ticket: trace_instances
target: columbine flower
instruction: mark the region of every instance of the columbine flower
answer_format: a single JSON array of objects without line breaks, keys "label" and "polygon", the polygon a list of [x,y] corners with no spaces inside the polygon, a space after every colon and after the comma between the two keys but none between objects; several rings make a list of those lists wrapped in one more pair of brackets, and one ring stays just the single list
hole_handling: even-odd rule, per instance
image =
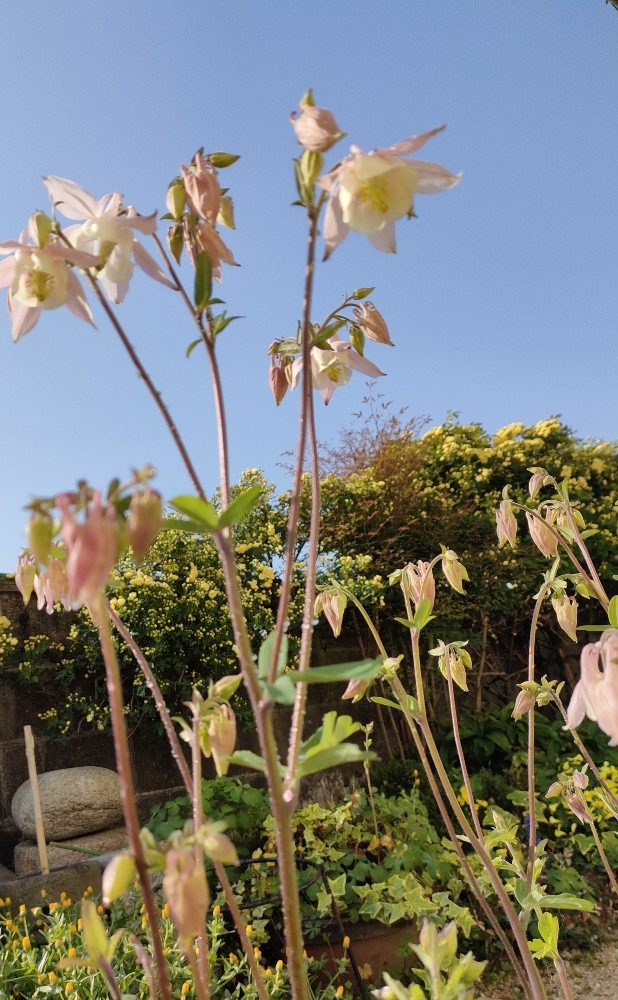
[{"label": "columbine flower", "polygon": [[581,822],[593,822],[582,792],[587,788],[589,781],[587,774],[583,771],[575,770],[571,777],[560,775],[559,780],[553,782],[546,793],[546,797],[561,795],[566,805]]},{"label": "columbine flower", "polygon": [[[601,730],[611,738],[610,745],[618,745],[618,630],[612,629],[603,633],[599,642],[585,646],[581,654],[581,677],[574,690],[567,710],[567,729],[576,729],[586,716],[596,722]],[[599,670],[599,657],[602,661],[603,671]]]},{"label": "columbine flower", "polygon": [[[320,391],[326,405],[329,402],[338,386],[346,384],[352,376],[353,371],[358,371],[370,378],[375,378],[384,374],[377,366],[357,353],[349,342],[333,337],[329,339],[330,349],[326,350],[315,347],[311,349],[311,368],[314,388]],[[294,389],[299,379],[303,363],[302,358],[297,358],[290,367],[290,387]]]},{"label": "columbine flower", "polygon": [[233,754],[236,741],[236,721],[234,712],[228,704],[221,704],[211,714],[208,727],[208,734],[211,752],[216,771],[219,777],[226,775],[229,767],[227,758]]},{"label": "columbine flower", "polygon": [[[543,521],[536,513],[532,513],[527,511],[526,514],[531,539],[545,557],[555,556],[558,548],[558,539],[554,532]],[[552,510],[548,508],[545,515],[545,522],[549,525],[553,525],[553,515]]]},{"label": "columbine flower", "polygon": [[517,521],[513,512],[511,503],[508,499],[504,499],[495,513],[496,518],[497,534],[500,547],[507,543],[514,548],[517,531]]},{"label": "columbine flower", "polygon": [[354,310],[354,315],[357,323],[365,336],[370,340],[391,346],[393,346],[386,323],[382,315],[370,300],[359,304],[360,308]]},{"label": "columbine flower", "polygon": [[316,617],[323,612],[332,630],[335,637],[339,637],[341,631],[343,618],[347,605],[347,596],[336,588],[331,588],[318,594],[314,607],[314,613]]},{"label": "columbine flower", "polygon": [[116,509],[112,504],[102,505],[100,492],[96,491],[83,522],[77,522],[71,509],[69,495],[57,496],[56,503],[62,518],[62,536],[68,552],[66,566],[69,605],[75,610],[95,599],[103,589],[116,560],[118,552],[118,527]]},{"label": "columbine flower", "polygon": [[98,255],[98,266],[101,283],[108,297],[115,303],[121,303],[126,295],[133,272],[134,262],[151,277],[169,287],[176,289],[176,285],[170,281],[156,262],[135,237],[135,231],[149,236],[156,232],[156,212],[149,216],[138,216],[134,209],[123,207],[122,195],[118,193],[108,194],[98,200],[75,182],[54,176],[43,178],[54,204],[68,219],[85,220],[81,225],[68,227],[65,231],[66,236],[74,246],[81,250],[91,250]]},{"label": "columbine flower", "polygon": [[331,148],[335,143],[345,135],[340,129],[331,111],[313,106],[308,103],[301,103],[299,117],[295,111],[291,114],[290,119],[298,141],[306,149],[318,152],[324,152]]},{"label": "columbine flower", "polygon": [[68,580],[66,563],[56,558],[49,558],[44,569],[34,577],[33,585],[37,598],[37,607],[39,611],[45,607],[48,614],[53,614],[54,606],[57,601],[61,601],[66,610],[70,610],[71,606],[68,596]]},{"label": "columbine flower", "polygon": [[216,221],[221,207],[221,190],[217,176],[216,169],[204,159],[203,155],[198,150],[189,168],[181,164],[181,170],[187,201],[191,209],[197,216],[213,225]]},{"label": "columbine flower", "polygon": [[36,564],[32,556],[28,551],[24,551],[19,557],[15,577],[15,584],[23,599],[25,606],[29,602],[32,592],[36,575]]},{"label": "columbine flower", "polygon": [[563,593],[558,596],[553,597],[551,602],[557,617],[558,624],[573,641],[577,643],[577,621],[578,607],[575,597],[570,597]]},{"label": "columbine flower", "polygon": [[220,282],[222,278],[221,263],[233,266],[239,266],[235,260],[232,252],[223,240],[215,228],[205,221],[199,221],[195,233],[195,240],[197,249],[206,253],[210,260],[213,278]]},{"label": "columbine flower", "polygon": [[17,340],[32,329],[38,320],[42,310],[55,309],[65,305],[78,317],[94,326],[93,317],[76,274],[68,267],[69,263],[82,268],[97,266],[99,262],[98,257],[66,245],[51,235],[51,227],[40,227],[40,212],[30,217],[28,228],[22,232],[19,241],[8,241],[0,244],[0,254],[8,256],[0,264],[0,287],[9,287],[8,307],[11,318],[13,341]]},{"label": "columbine flower", "polygon": [[419,150],[430,138],[442,131],[442,127],[409,138],[389,147],[366,153],[352,145],[350,155],[316,182],[330,193],[324,224],[324,235],[326,246],[325,259],[343,241],[350,229],[366,234],[377,249],[392,253],[396,252],[394,222],[403,216],[412,214],[415,195],[436,193],[451,188],[459,182],[461,174],[455,175],[437,164],[420,161],[401,159]]},{"label": "columbine flower", "polygon": [[432,610],[435,600],[435,582],[432,569],[429,569],[429,563],[419,560],[416,564],[412,563],[407,564],[401,572],[401,586],[404,593],[407,597],[411,598],[417,611],[421,600],[429,600]]},{"label": "columbine flower", "polygon": [[179,935],[179,948],[186,954],[199,930],[204,924],[208,906],[208,887],[202,860],[197,861],[193,848],[174,848],[169,849],[166,855],[163,889],[169,908],[171,918]]}]

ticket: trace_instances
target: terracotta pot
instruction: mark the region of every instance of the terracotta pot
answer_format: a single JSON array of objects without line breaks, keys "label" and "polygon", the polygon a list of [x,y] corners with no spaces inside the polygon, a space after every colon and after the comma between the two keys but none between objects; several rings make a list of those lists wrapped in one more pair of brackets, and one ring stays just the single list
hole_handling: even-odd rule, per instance
[{"label": "terracotta pot", "polygon": [[[344,923],[344,931],[350,939],[349,952],[355,961],[367,989],[383,985],[382,972],[387,971],[399,974],[409,966],[412,955],[406,945],[418,942],[418,928],[416,922],[408,922],[391,925],[386,925],[377,921],[370,921],[353,924]],[[341,933],[335,924],[329,924],[327,937],[323,940],[305,944],[307,954],[310,958],[324,960],[324,970],[329,980],[336,971],[337,963],[344,955]],[[349,978],[355,987],[355,978],[351,967],[345,978]],[[359,986],[355,992],[358,996],[361,992]]]}]

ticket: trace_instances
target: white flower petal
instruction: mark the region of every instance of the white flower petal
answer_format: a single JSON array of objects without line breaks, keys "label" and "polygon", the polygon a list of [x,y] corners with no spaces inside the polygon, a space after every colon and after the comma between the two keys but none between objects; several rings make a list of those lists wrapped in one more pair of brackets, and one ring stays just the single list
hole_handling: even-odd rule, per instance
[{"label": "white flower petal", "polygon": [[53,202],[68,219],[80,220],[92,217],[97,214],[98,204],[96,199],[91,194],[78,184],[70,180],[54,176],[43,177],[43,179]]}]

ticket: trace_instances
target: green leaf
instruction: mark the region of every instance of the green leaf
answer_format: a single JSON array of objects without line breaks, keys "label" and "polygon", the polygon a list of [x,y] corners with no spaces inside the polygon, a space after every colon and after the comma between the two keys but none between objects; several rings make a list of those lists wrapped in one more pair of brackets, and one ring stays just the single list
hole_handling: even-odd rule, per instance
[{"label": "green leaf", "polygon": [[610,623],[614,628],[618,628],[618,595],[616,595],[610,599],[608,610],[608,618]]},{"label": "green leaf", "polygon": [[214,316],[210,325],[211,332],[213,336],[216,336],[222,332],[228,325],[234,321],[245,317],[238,315],[228,316],[224,310],[221,314]]},{"label": "green leaf", "polygon": [[197,256],[195,271],[194,300],[195,307],[198,312],[202,312],[209,303],[212,291],[212,271],[211,262],[208,254],[202,251]]},{"label": "green leaf", "polygon": [[255,485],[240,493],[219,516],[218,521],[219,528],[223,528],[236,523],[242,519],[255,505],[262,493],[262,487]]},{"label": "green leaf", "polygon": [[355,762],[377,760],[377,754],[365,751],[353,744],[343,743],[317,752],[307,759],[300,761],[296,773],[299,778],[333,767]]},{"label": "green leaf", "polygon": [[204,525],[192,519],[180,519],[171,517],[167,517],[163,519],[162,530],[174,530],[185,531],[193,533],[204,533]]},{"label": "green leaf", "polygon": [[252,751],[238,750],[227,758],[228,763],[252,769],[265,773],[265,763],[263,758]]},{"label": "green leaf", "polygon": [[396,702],[386,698],[379,696],[374,696],[369,699],[372,702],[399,710],[402,710],[401,706]]},{"label": "green leaf", "polygon": [[577,626],[577,631],[596,632],[602,632],[607,630],[608,626],[607,624],[605,625],[585,625]]},{"label": "green leaf", "polygon": [[[258,673],[260,678],[265,680],[268,676],[273,653],[275,637],[275,631],[272,630],[261,645],[258,656]],[[279,676],[285,668],[287,663],[288,651],[288,637],[284,634],[282,638],[281,646],[279,651],[276,675]]]},{"label": "green leaf", "polygon": [[540,905],[543,909],[563,909],[590,912],[594,911],[596,907],[595,903],[589,900],[586,900],[569,893],[562,893],[554,895],[543,895]]},{"label": "green leaf", "polygon": [[370,680],[376,677],[382,667],[383,661],[380,657],[376,659],[367,659],[344,664],[335,664],[318,667],[313,667],[305,671],[292,671],[287,675],[294,681],[300,683],[325,683],[341,681],[348,681],[352,679]]},{"label": "green leaf", "polygon": [[263,690],[270,700],[276,703],[286,705],[291,705],[295,702],[296,688],[293,682],[289,678],[289,674],[282,674],[273,684],[263,683]]},{"label": "green leaf", "polygon": [[203,343],[202,338],[198,338],[189,344],[186,350],[186,357],[189,358],[194,349],[199,345]]},{"label": "green leaf", "polygon": [[198,497],[191,495],[182,495],[172,499],[170,503],[178,512],[188,517],[193,521],[201,525],[202,530],[205,528],[210,531],[217,529],[219,522],[217,512],[212,504]]},{"label": "green leaf", "polygon": [[437,616],[431,615],[432,603],[429,599],[422,599],[413,618],[413,627],[421,631],[429,621],[433,620]]},{"label": "green leaf", "polygon": [[413,620],[410,620],[406,618],[396,616],[394,620],[401,624],[407,628],[412,628],[416,627]]}]

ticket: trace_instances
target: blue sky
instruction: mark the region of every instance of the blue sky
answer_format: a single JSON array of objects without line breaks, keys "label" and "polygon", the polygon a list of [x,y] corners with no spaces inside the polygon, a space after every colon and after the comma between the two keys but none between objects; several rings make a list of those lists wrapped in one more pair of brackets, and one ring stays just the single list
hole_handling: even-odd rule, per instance
[{"label": "blue sky", "polygon": [[[465,175],[455,190],[417,200],[418,220],[398,224],[398,256],[380,254],[354,233],[317,272],[316,320],[357,286],[376,285],[373,299],[389,323],[395,349],[371,345],[368,355],[388,373],[378,388],[395,405],[439,423],[450,410],[493,431],[511,421],[533,422],[559,412],[581,437],[618,438],[616,245],[618,144],[614,96],[618,90],[618,13],[599,0],[521,0],[509,4],[486,0],[314,1],[211,0],[26,3],[9,0],[1,8],[0,55],[4,81],[3,148],[0,157],[0,240],[15,239],[34,209],[48,207],[41,174],[73,178],[98,196],[117,189],[143,213],[163,208],[167,183],[200,145],[241,153],[243,159],[226,174],[235,199],[237,229],[228,240],[242,268],[226,270],[221,292],[231,312],[245,316],[221,340],[220,353],[229,411],[233,473],[258,465],[284,489],[281,454],[295,443],[298,407],[292,394],[277,411],[267,389],[267,345],[275,338],[294,334],[302,302],[305,221],[294,200],[291,160],[298,150],[287,116],[310,84],[320,104],[332,109],[350,141],[370,150],[446,122],[449,127],[419,154]],[[6,314],[0,320],[0,389],[3,413],[0,570],[11,571],[23,543],[24,505],[32,495],[54,493],[85,477],[98,486],[148,461],[158,466],[160,490],[168,497],[188,490],[187,480],[157,413],[100,311],[95,305],[96,332],[63,310],[46,313],[34,330],[14,346]],[[177,418],[209,490],[216,488],[216,454],[207,370],[199,351],[184,357],[193,332],[176,296],[138,274],[118,315]],[[367,388],[357,375],[318,415],[320,437],[330,440],[351,418]]]}]

